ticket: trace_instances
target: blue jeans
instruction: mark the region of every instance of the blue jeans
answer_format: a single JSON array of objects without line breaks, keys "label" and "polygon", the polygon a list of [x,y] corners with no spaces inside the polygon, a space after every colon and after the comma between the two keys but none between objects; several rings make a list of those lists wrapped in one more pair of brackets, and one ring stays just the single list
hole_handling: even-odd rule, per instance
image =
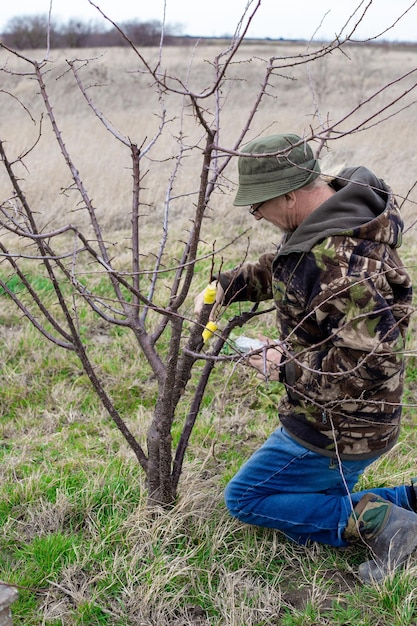
[{"label": "blue jeans", "polygon": [[[301,544],[313,541],[339,547],[349,545],[342,536],[352,509],[367,491],[351,492],[365,468],[378,458],[354,461],[343,461],[340,469],[338,461],[308,450],[297,442],[281,427],[268,438],[264,445],[253,454],[225,488],[225,502],[231,514],[243,522],[254,525],[278,529],[291,539]],[[368,490],[405,509],[412,510],[412,487],[401,486],[392,488],[380,488]]]}]

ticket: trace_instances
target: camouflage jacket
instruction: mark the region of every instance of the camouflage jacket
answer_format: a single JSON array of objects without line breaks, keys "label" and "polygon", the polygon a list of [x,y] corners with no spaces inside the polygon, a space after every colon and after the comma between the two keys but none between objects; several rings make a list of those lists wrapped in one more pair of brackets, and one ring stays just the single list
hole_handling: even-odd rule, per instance
[{"label": "camouflage jacket", "polygon": [[281,366],[281,377],[287,391],[279,406],[280,421],[289,433],[306,447],[326,455],[347,459],[372,458],[394,446],[399,432],[403,386],[405,336],[411,310],[412,289],[410,279],[396,250],[401,244],[403,224],[398,207],[389,187],[365,168],[346,168],[331,184],[337,193],[319,207],[291,234],[287,235],[277,252],[263,255],[256,263],[246,263],[235,270],[220,275],[219,279],[226,292],[226,300],[257,301],[274,298],[280,339],[285,342],[286,353]]}]

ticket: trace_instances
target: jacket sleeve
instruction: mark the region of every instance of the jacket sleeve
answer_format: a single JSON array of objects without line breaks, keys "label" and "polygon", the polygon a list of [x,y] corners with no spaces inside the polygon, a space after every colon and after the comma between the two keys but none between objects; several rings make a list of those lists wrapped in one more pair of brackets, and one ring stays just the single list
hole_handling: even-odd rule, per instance
[{"label": "jacket sleeve", "polygon": [[233,301],[246,301],[257,302],[272,298],[272,265],[275,255],[274,253],[268,253],[261,256],[256,263],[245,263],[230,271],[222,273],[217,277],[225,293],[224,303],[228,304]]}]

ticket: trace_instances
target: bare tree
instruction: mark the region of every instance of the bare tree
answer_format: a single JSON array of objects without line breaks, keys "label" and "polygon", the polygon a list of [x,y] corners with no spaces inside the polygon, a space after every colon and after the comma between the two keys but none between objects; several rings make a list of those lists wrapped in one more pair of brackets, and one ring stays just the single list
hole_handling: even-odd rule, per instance
[{"label": "bare tree", "polygon": [[11,19],[6,26],[3,36],[4,42],[8,45],[19,50],[41,48],[45,48],[47,41],[47,32],[55,46],[55,41],[58,37],[56,24],[52,23],[47,15],[38,15],[34,16],[28,15],[23,15]]},{"label": "bare tree", "polygon": [[[83,178],[64,141],[59,118],[46,79],[51,67],[51,61],[36,61],[3,44],[2,48],[26,68],[18,72],[36,82],[47,118],[71,177],[67,190],[77,194],[77,204],[88,216],[88,227],[84,228],[70,222],[55,228],[45,225],[36,207],[32,206],[17,170],[26,159],[29,151],[11,159],[8,145],[0,137],[0,156],[13,190],[12,195],[0,202],[1,224],[0,256],[25,287],[22,293],[13,291],[3,276],[0,285],[8,296],[45,338],[63,349],[75,352],[98,397],[136,456],[147,477],[150,503],[170,504],[176,496],[185,454],[211,371],[232,329],[258,314],[256,307],[227,321],[204,352],[202,335],[211,306],[208,302],[197,322],[184,312],[186,300],[193,288],[203,224],[213,192],[221,187],[231,158],[240,154],[239,147],[245,139],[263,100],[270,92],[273,80],[279,80],[299,65],[308,67],[319,59],[336,52],[341,53],[352,38],[360,16],[347,36],[292,57],[274,57],[265,62],[264,73],[259,78],[241,132],[232,145],[222,145],[222,118],[225,90],[229,93],[237,79],[233,65],[254,15],[261,5],[259,1],[250,3],[230,44],[213,60],[213,84],[200,90],[191,89],[183,78],[173,75],[162,66],[163,32],[157,62],[146,59],[126,33],[112,22],[136,56],[140,71],[148,76],[160,96],[159,127],[151,139],[145,138],[135,141],[118,130],[95,103],[83,81],[85,62],[69,60],[68,68],[85,104],[130,156],[132,176],[130,230],[130,265],[122,269]],[[146,448],[141,445],[124,420],[91,359],[81,328],[79,304],[82,300],[105,324],[129,329],[157,382],[158,391],[152,420],[148,427]],[[142,197],[150,155],[161,136],[168,132],[169,124],[165,104],[168,97],[180,97],[183,103],[182,113],[192,110],[197,139],[188,145],[185,131],[180,129],[171,173],[167,185],[160,242],[153,247],[154,266],[149,270],[149,255],[144,262],[141,246],[146,238],[146,225],[142,220],[144,208]],[[316,140],[319,152],[324,144],[383,121],[416,86],[415,80],[399,95],[390,93],[394,85],[405,83],[412,73],[408,72],[389,84],[384,84],[341,119],[331,122],[314,118],[307,140]],[[175,180],[189,153],[200,160],[199,189],[179,258],[167,267],[167,248]],[[179,420],[178,405],[193,374],[193,367],[201,357],[204,364],[198,375],[177,446],[173,448],[172,431],[174,420]],[[57,306],[51,307],[32,283],[25,270],[28,263],[38,263],[54,289]],[[87,265],[104,277],[113,292],[109,299],[83,278],[82,271]],[[5,76],[12,77],[17,71],[9,63],[1,69]],[[388,98],[382,106],[376,96],[387,91]],[[41,140],[44,123],[37,121]],[[20,105],[17,95],[9,93]],[[219,253],[214,248],[211,257]]]},{"label": "bare tree", "polygon": [[35,15],[17,16],[9,20],[2,34],[3,41],[9,47],[17,50],[38,49],[45,49],[48,31],[51,47],[56,48],[82,48],[96,46],[127,46],[129,41],[139,47],[158,46],[161,38],[162,29],[165,31],[165,44],[173,45],[180,43],[181,25],[164,25],[156,20],[145,22],[134,20],[124,22],[121,27],[128,40],[114,27],[105,26],[101,23],[95,23],[72,19],[65,23],[53,22],[46,14]]},{"label": "bare tree", "polygon": [[[60,43],[61,47],[63,46],[73,48],[79,48],[84,47],[89,44],[87,43],[92,41],[96,33],[93,25],[75,19],[71,19],[59,29]],[[102,35],[104,33],[98,33]]]}]

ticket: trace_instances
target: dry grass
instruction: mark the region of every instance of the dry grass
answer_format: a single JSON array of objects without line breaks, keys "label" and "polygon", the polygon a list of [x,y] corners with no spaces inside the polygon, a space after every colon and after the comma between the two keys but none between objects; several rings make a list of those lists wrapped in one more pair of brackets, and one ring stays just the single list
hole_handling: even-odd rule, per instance
[{"label": "dry grass", "polygon": [[[356,550],[339,551],[323,546],[299,547],[285,540],[278,532],[245,526],[232,519],[223,508],[222,493],[224,484],[276,425],[275,407],[279,386],[265,388],[247,371],[225,366],[216,373],[208,392],[207,401],[194,432],[180,486],[180,497],[172,510],[151,512],[146,508],[146,486],[132,454],[98,404],[90,397],[81,376],[77,377],[76,362],[59,353],[47,379],[42,375],[46,363],[50,362],[50,347],[23,325],[20,354],[12,353],[2,399],[3,408],[0,477],[0,577],[38,592],[20,591],[20,600],[14,607],[14,624],[47,625],[177,626],[350,625],[413,625],[415,621],[415,563],[405,572],[375,588],[364,588],[355,574],[363,555]],[[415,471],[416,436],[412,411],[406,411],[402,441],[363,477],[362,487],[407,482]],[[106,359],[118,365],[119,381],[113,393],[127,394],[142,373],[133,348],[123,337],[106,342]],[[133,398],[127,424],[140,439],[151,410],[145,407],[150,400],[143,389],[138,403]],[[35,353],[38,359],[30,374],[30,387],[20,377]],[[123,361],[118,356],[122,345]]]},{"label": "dry grass", "polygon": [[[414,48],[351,46],[346,56],[337,51],[309,65],[291,68],[272,78],[272,84],[253,124],[248,139],[259,134],[290,131],[301,134],[329,119],[333,122],[342,118],[365,98],[413,68],[415,64]],[[50,70],[45,79],[65,142],[104,222],[115,230],[128,224],[130,207],[130,163],[128,151],[115,141],[88,108],[68,71],[65,59],[77,57],[74,51],[57,51],[52,54]],[[121,132],[141,145],[152,137],[160,123],[161,105],[148,77],[141,72],[138,60],[125,49],[112,49],[108,51],[82,50],[82,57],[92,59],[79,73],[96,105]],[[344,137],[331,144],[332,153],[337,161],[368,166],[389,182],[400,196],[405,195],[412,185],[416,162],[412,129],[415,118],[415,107],[410,107],[380,125],[367,124],[366,131]],[[219,141],[223,147],[231,147],[242,129],[270,57],[292,55],[305,51],[305,47],[278,43],[244,46],[230,72],[229,81],[222,93],[224,100]],[[29,196],[47,217],[56,218],[62,213],[65,218],[74,210],[74,198],[59,193],[70,180],[51,132],[45,120],[40,144],[27,161],[29,172],[21,168],[21,175],[26,180]],[[182,98],[170,94],[164,101],[170,123],[150,154],[149,170],[144,179],[143,202],[160,211],[164,201],[169,176],[178,147],[176,138],[179,129]],[[217,51],[211,47],[202,46],[197,49],[168,48],[164,51],[163,66],[169,74],[180,78],[196,91],[208,89],[214,80],[213,59]],[[1,92],[2,113],[1,136],[15,159],[37,139],[38,130],[26,111],[6,94]],[[173,213],[176,218],[184,215],[198,187],[200,163],[199,151],[190,152],[175,183],[175,194],[180,196]],[[41,101],[34,82],[20,77],[8,77],[6,85],[31,112],[35,120],[39,120]],[[216,193],[211,204],[215,215],[224,219],[234,210],[233,223],[238,219],[236,210],[230,207],[236,183],[236,166],[233,162],[221,193]],[[199,137],[192,111],[186,108],[182,122],[187,144],[193,145]],[[394,85],[375,100],[381,106],[410,87],[415,79],[411,76],[398,85]],[[372,105],[363,107],[343,129],[347,129],[376,109],[374,100]],[[22,70],[22,65],[0,50],[0,65]],[[9,186],[1,172],[0,184],[1,198],[7,197]],[[396,108],[413,101],[413,93]],[[207,105],[212,111],[214,103],[209,97]]]}]

